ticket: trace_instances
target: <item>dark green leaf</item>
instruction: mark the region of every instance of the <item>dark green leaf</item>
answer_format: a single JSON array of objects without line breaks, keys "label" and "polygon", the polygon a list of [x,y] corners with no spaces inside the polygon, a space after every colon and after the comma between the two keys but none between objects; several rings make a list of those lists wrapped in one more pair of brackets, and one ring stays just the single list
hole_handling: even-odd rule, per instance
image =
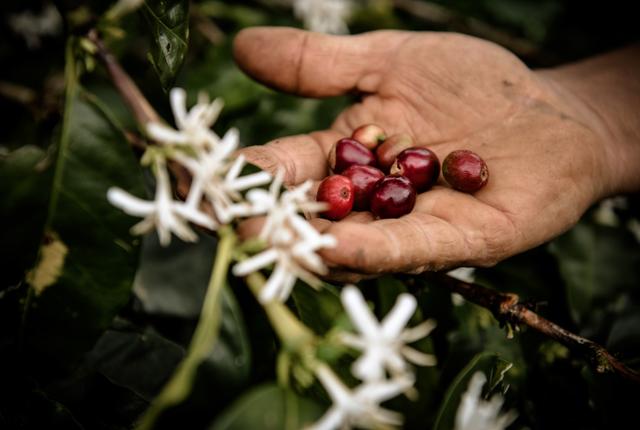
[{"label": "dark green leaf", "polygon": [[29,298],[25,306],[24,329],[27,344],[47,356],[57,359],[57,364],[70,365],[78,359],[80,354],[90,348],[118,311],[128,301],[138,257],[137,242],[129,233],[129,227],[136,221],[106,201],[108,187],[117,186],[139,195],[143,192],[141,171],[122,133],[90,95],[79,88],[75,82],[68,82],[65,123],[59,145],[44,240],[38,262],[29,277],[31,288]]},{"label": "dark green leaf", "polygon": [[337,289],[333,286],[325,283],[321,286],[320,290],[316,290],[302,282],[298,282],[293,290],[292,295],[300,320],[318,334],[323,335],[333,327],[336,321],[337,317],[343,314],[343,310]]},{"label": "dark green leaf", "polygon": [[161,246],[156,234],[150,234],[143,238],[140,263],[134,285],[134,291],[141,303],[144,311],[149,314],[162,316],[195,319],[200,315],[203,300],[209,280],[212,264],[215,254],[217,243],[216,239],[210,236],[200,234],[197,243],[187,243],[173,239],[168,247]]},{"label": "dark green leaf", "polygon": [[169,378],[184,355],[184,348],[163,337],[150,328],[140,329],[123,320],[116,320],[114,326],[105,332],[100,338],[94,347],[87,355],[87,366],[100,372],[116,385],[130,389],[145,400],[151,401]]},{"label": "dark green leaf", "polygon": [[188,48],[189,32],[189,0],[146,0],[141,10],[151,36],[151,48],[149,57],[160,80],[162,87],[166,90],[172,86],[175,78],[184,60]]},{"label": "dark green leaf", "polygon": [[[136,278],[134,290],[146,317],[153,316],[159,331],[185,347],[189,344],[195,323],[200,315],[217,247],[217,240],[209,235],[200,234],[197,243],[186,243],[175,240],[167,247],[161,247],[156,234],[144,237],[140,265]],[[183,404],[163,414],[159,428],[173,428],[187,416],[198,415],[198,421],[208,422],[215,412],[233,400],[234,396],[246,388],[252,365],[249,339],[242,313],[230,289],[226,286],[222,291],[222,317],[219,338],[204,362],[199,366],[194,387],[190,396]],[[225,388],[211,393],[211,386]]]},{"label": "dark green leaf", "polygon": [[300,397],[293,392],[274,385],[266,385],[257,388],[244,395],[217,419],[211,426],[209,430],[241,430],[250,429],[297,430],[305,427],[317,420],[322,415],[322,408],[318,405],[307,399]]},{"label": "dark green leaf", "polygon": [[622,229],[591,224],[583,220],[571,230],[554,241],[550,248],[558,262],[561,274],[566,283],[567,298],[573,318],[583,326],[589,321],[593,327],[600,327],[604,321],[607,303],[614,301],[622,294],[627,294],[636,288],[640,277],[640,252],[632,236]]},{"label": "dark green leaf", "polygon": [[4,268],[0,276],[0,291],[17,283],[24,278],[26,270],[32,266],[36,258],[45,222],[51,189],[50,185],[52,176],[51,160],[43,150],[34,146],[24,146],[0,158],[0,222],[0,259]]},{"label": "dark green leaf", "polygon": [[407,292],[407,288],[402,281],[392,276],[388,275],[377,279],[376,282],[378,293],[378,302],[379,304],[376,310],[378,317],[381,318],[389,312],[394,306],[399,295]]},{"label": "dark green leaf", "polygon": [[[160,246],[157,235],[149,235],[144,238],[141,263],[136,278],[134,290],[140,301],[145,312],[154,315],[191,320],[197,319],[200,314],[216,250],[217,242],[212,236],[200,235],[196,244],[174,241],[167,247]],[[228,288],[224,288],[222,294],[222,319],[219,339],[204,365],[213,376],[228,382],[230,388],[244,385],[248,377],[251,361],[251,354],[243,317],[234,296]]]}]

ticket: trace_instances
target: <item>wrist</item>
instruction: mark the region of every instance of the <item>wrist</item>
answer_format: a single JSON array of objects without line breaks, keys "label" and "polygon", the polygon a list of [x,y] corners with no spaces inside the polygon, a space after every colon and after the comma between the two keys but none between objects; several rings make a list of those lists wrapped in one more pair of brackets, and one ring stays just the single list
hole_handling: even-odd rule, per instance
[{"label": "wrist", "polygon": [[640,160],[640,44],[598,57],[552,69],[539,70],[535,73],[546,83],[553,93],[561,110],[592,131],[598,138],[598,147],[594,149],[603,159],[603,196],[640,190],[640,177],[637,173]]}]

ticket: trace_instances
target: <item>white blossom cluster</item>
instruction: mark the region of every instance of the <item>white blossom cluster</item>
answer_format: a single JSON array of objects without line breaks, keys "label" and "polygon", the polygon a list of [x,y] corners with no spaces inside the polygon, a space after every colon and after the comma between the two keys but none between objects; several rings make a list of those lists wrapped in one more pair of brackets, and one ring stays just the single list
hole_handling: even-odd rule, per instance
[{"label": "white blossom cluster", "polygon": [[345,286],[341,295],[343,306],[358,333],[343,333],[342,340],[345,344],[361,351],[360,357],[354,362],[351,370],[353,375],[363,382],[354,389],[348,389],[328,367],[321,365],[316,371],[316,375],[331,397],[333,404],[323,417],[310,428],[317,430],[324,430],[355,427],[364,428],[383,428],[402,425],[402,414],[380,407],[381,403],[400,394],[409,392],[415,381],[415,375],[406,361],[425,366],[435,365],[436,361],[433,355],[425,354],[406,345],[427,336],[435,326],[434,320],[427,320],[413,328],[404,328],[417,308],[416,298],[409,294],[401,294],[393,307],[382,321],[378,321],[368,306],[360,291],[355,286]]},{"label": "white blossom cluster", "polygon": [[293,7],[295,16],[303,21],[305,28],[317,32],[335,34],[344,34],[348,33],[348,28],[346,22],[352,13],[353,5],[351,0],[293,0]]},{"label": "white blossom cluster", "polygon": [[[153,171],[156,178],[155,200],[144,200],[115,187],[107,192],[109,202],[131,215],[144,218],[131,229],[135,235],[157,230],[161,245],[167,246],[170,242],[172,233],[185,241],[196,241],[197,237],[189,223],[213,230],[238,218],[263,215],[267,218],[259,237],[268,245],[266,250],[235,266],[233,271],[238,276],[243,276],[274,264],[274,269],[260,296],[261,301],[286,300],[298,278],[310,283],[318,282],[314,274],[325,274],[327,269],[317,252],[323,248],[335,246],[336,240],[331,236],[318,233],[300,213],[323,211],[325,206],[309,199],[310,181],[282,193],[283,173],[277,174],[275,179],[265,171],[242,176],[245,160],[242,155],[234,156],[239,144],[239,133],[234,129],[230,130],[221,138],[211,128],[222,108],[221,100],[209,101],[208,97],[200,96],[197,104],[188,111],[186,107],[186,91],[175,87],[170,93],[170,100],[177,130],[158,122],[147,123],[147,135],[161,147],[152,151]],[[178,163],[191,173],[191,184],[185,201],[174,200],[167,166],[168,162]],[[268,191],[256,187],[268,184],[272,182]]]}]

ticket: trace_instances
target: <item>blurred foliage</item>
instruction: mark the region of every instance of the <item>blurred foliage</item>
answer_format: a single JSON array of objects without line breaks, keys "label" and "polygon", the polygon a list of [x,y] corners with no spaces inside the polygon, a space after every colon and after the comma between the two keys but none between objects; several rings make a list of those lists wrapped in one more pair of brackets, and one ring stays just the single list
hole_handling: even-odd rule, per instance
[{"label": "blurred foliage", "polygon": [[[144,194],[143,175],[121,129],[136,130],[136,125],[100,67],[75,79],[87,65],[81,56],[68,58],[65,96],[65,36],[78,36],[96,23],[112,1],[56,0],[62,21],[58,34],[43,36],[34,47],[10,25],[11,17],[26,10],[40,11],[49,1],[1,2],[0,7],[0,110],[4,116],[0,134],[0,259],[0,428],[130,429],[182,360],[197,322],[217,242],[204,234],[196,246],[173,241],[169,248],[160,248],[154,234],[144,238],[141,245],[127,233],[134,220],[111,207],[105,200],[106,188],[115,184],[138,195]],[[551,340],[526,329],[509,340],[488,311],[457,300],[435,281],[403,276],[363,282],[363,290],[379,317],[386,314],[400,292],[409,291],[419,299],[419,311],[411,324],[428,317],[439,323],[429,339],[412,346],[437,356],[438,367],[418,369],[418,400],[396,399],[391,403],[405,414],[409,428],[448,428],[468,378],[475,369],[483,369],[519,416],[513,428],[567,429],[627,428],[640,401],[639,389],[613,376],[595,374],[580,357]],[[250,80],[235,66],[231,55],[233,35],[244,27],[256,25],[300,25],[289,8],[268,0],[243,2],[158,0],[146,2],[140,10],[118,23],[125,35],[105,31],[107,42],[151,102],[168,121],[171,117],[165,90],[173,84],[187,88],[192,103],[200,90],[225,100],[226,107],[215,127],[218,133],[237,126],[244,144],[259,144],[275,138],[328,127],[337,114],[354,99],[350,96],[315,101],[279,94]],[[543,316],[604,345],[631,367],[640,368],[640,246],[625,225],[640,214],[640,199],[630,195],[628,208],[618,210],[619,227],[596,225],[590,211],[575,228],[550,243],[476,273],[478,283],[529,299]],[[553,66],[637,40],[638,28],[630,3],[617,0],[604,4],[571,0],[441,0],[436,2],[371,0],[351,20],[353,33],[383,28],[459,31],[503,42],[532,66]],[[197,383],[187,401],[163,413],[159,428],[227,429],[236,428],[295,428],[320,416],[329,399],[317,384],[292,391],[274,385],[278,346],[265,315],[239,279],[223,292],[223,318],[220,339],[198,370]],[[316,333],[331,336],[333,327],[350,328],[335,286],[325,285],[318,293],[306,286],[297,287],[290,305]],[[353,356],[327,341],[319,353],[346,377]],[[431,14],[414,14],[417,5],[431,5]]]}]

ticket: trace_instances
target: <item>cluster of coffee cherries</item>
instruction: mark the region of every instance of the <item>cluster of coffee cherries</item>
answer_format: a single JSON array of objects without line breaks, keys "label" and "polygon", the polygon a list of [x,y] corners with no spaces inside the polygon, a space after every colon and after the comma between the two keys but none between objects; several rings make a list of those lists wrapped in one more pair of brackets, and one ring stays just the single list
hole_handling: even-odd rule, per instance
[{"label": "cluster of coffee cherries", "polygon": [[[333,220],[340,220],[353,211],[371,211],[376,218],[397,218],[411,212],[415,204],[417,194],[428,190],[437,182],[440,172],[440,162],[435,153],[425,147],[414,147],[408,135],[395,135],[388,138],[382,128],[374,124],[359,126],[350,137],[341,139],[334,144],[329,155],[329,167],[334,174],[327,177],[320,183],[317,193],[316,200],[328,203],[329,207],[321,216]],[[468,193],[476,192],[486,184],[489,176],[488,168],[483,160],[476,154],[468,150],[452,151],[445,159],[442,168],[444,178],[454,189]],[[388,149],[397,144],[406,148],[392,160],[387,158]]]}]

